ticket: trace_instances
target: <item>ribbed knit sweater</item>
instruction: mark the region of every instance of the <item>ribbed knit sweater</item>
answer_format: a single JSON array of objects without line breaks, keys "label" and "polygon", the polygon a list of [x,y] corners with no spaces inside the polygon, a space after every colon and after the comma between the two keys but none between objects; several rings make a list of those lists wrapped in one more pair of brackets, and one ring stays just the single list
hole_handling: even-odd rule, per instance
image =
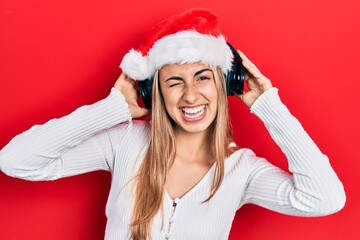
[{"label": "ribbed knit sweater", "polygon": [[[171,199],[165,191],[163,198],[163,220],[161,209],[155,217],[152,229],[152,239],[205,240],[227,239],[236,211],[245,204],[252,203],[284,214],[300,216],[320,216],[334,213],[343,207],[346,199],[343,186],[331,166],[328,160],[281,101],[276,88],[272,88],[260,96],[249,110],[262,120],[274,140],[288,158],[290,174],[273,165],[266,160],[256,156],[250,149],[240,149],[225,160],[225,177],[218,191],[209,202],[201,203],[209,196],[215,165],[213,165],[203,178],[188,192],[180,199]],[[133,208],[134,188],[133,179],[148,147],[150,136],[150,126],[148,122],[132,120],[125,97],[114,87],[108,97],[94,104],[81,107],[67,116],[49,121],[43,125],[36,125],[27,131],[17,136],[0,151],[0,170],[10,176],[34,181],[43,180],[51,180],[98,170],[109,170],[112,175],[111,187],[106,207],[107,225],[104,239],[119,240],[129,239],[131,217]]]}]

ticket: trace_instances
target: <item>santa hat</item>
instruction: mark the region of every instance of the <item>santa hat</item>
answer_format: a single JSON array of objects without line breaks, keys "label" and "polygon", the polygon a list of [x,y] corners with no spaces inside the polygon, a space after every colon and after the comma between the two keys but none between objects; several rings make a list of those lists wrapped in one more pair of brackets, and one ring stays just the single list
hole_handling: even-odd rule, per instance
[{"label": "santa hat", "polygon": [[220,67],[224,73],[231,69],[233,55],[224,38],[219,29],[219,22],[217,16],[209,10],[205,9],[192,9],[164,20],[154,27],[141,45],[136,50],[132,49],[124,56],[120,65],[123,72],[129,77],[136,80],[143,80],[152,77],[156,70],[160,69],[164,65],[177,63],[181,64],[199,62],[215,67]]}]

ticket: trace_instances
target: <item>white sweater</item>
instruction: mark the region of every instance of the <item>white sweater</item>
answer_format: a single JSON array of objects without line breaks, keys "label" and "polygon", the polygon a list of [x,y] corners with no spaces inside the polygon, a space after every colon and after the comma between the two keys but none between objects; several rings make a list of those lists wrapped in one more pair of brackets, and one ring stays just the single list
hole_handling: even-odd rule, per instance
[{"label": "white sweater", "polygon": [[[232,154],[225,162],[225,177],[219,190],[209,202],[202,203],[209,195],[215,164],[199,183],[180,199],[175,199],[177,205],[173,208],[173,200],[165,192],[164,199],[164,221],[162,226],[162,215],[161,210],[155,217],[152,230],[152,239],[207,240],[227,239],[235,213],[243,204],[252,203],[284,214],[302,216],[320,216],[334,213],[343,207],[346,199],[343,186],[330,165],[328,159],[318,148],[299,123],[282,103],[274,87],[261,95],[251,108],[251,112],[258,116],[264,123],[273,138],[288,158],[290,175],[263,159],[258,157],[250,149],[241,149]],[[114,88],[108,97],[92,105],[82,107],[67,116],[52,120],[43,125],[37,125],[17,136],[0,151],[0,170],[10,176],[31,180],[51,180],[97,170],[106,170],[112,173],[111,188],[106,208],[107,222],[105,238],[109,240],[120,240],[129,239],[129,225],[131,220],[133,197],[133,183],[132,179],[138,168],[148,147],[150,135],[150,126],[148,122],[132,120],[126,101],[119,91]]]}]

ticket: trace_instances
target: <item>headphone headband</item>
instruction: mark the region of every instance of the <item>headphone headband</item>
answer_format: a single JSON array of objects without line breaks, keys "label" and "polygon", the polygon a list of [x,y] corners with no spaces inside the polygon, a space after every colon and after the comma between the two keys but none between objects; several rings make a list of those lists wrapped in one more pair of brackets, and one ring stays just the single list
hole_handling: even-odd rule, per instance
[{"label": "headphone headband", "polygon": [[[236,94],[243,94],[244,88],[244,83],[245,69],[242,64],[242,60],[239,54],[231,44],[227,43],[227,44],[231,50],[233,55],[233,59],[231,69],[225,74],[226,88],[227,94],[228,96]],[[147,109],[151,109],[152,102],[151,95],[152,97],[152,92],[153,78],[149,79],[146,79],[142,81],[138,81],[138,89],[139,93],[142,98],[144,105]]]}]

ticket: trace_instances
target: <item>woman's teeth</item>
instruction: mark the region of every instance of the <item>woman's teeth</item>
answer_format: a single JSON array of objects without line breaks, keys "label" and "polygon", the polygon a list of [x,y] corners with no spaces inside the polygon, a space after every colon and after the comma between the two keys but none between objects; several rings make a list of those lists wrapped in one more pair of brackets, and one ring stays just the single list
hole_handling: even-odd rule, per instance
[{"label": "woman's teeth", "polygon": [[206,105],[199,105],[201,106],[193,107],[194,108],[187,107],[183,107],[182,110],[185,114],[186,113],[191,114],[201,112],[199,111],[204,110],[205,106]]},{"label": "woman's teeth", "polygon": [[200,117],[203,113],[204,115],[205,109],[205,105],[200,105],[202,106],[192,107],[194,108],[186,107],[182,108],[182,110],[186,118],[194,119]]}]

